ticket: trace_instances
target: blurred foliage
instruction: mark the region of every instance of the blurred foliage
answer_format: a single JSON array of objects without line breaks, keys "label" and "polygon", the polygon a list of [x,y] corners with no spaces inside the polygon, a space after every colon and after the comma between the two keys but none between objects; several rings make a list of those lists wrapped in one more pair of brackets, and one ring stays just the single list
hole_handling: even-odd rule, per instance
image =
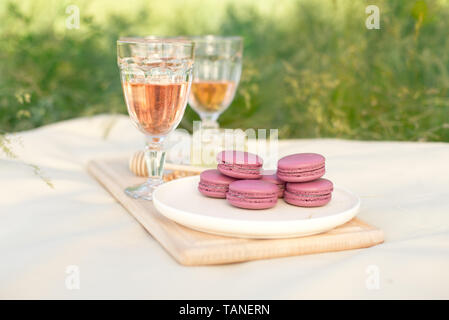
[{"label": "blurred foliage", "polygon": [[19,145],[23,147],[22,141],[20,137],[16,135],[12,135],[4,133],[0,133],[0,154],[4,154],[9,159],[18,161],[22,164],[32,169],[33,174],[37,176],[50,188],[54,188],[53,184],[49,177],[46,176],[40,167],[32,163],[25,162],[21,161],[13,150],[13,145]]},{"label": "blurred foliage", "polygon": [[[101,19],[94,14],[87,14],[88,3],[81,3],[81,29],[64,29],[66,2],[52,3],[52,11],[34,7],[23,8],[13,1],[7,2],[0,14],[0,129],[7,132],[29,129],[64,119],[101,113],[126,113],[116,63],[115,41],[119,36],[158,34],[162,22],[165,34],[172,35],[213,33],[227,35],[241,35],[245,39],[243,75],[236,97],[231,107],[220,117],[221,126],[232,128],[280,128],[280,138],[325,137],[383,140],[449,141],[449,24],[449,4],[445,1],[430,0],[404,1],[297,0],[288,2],[279,1],[279,5],[289,6],[281,15],[264,12],[251,3],[227,3],[222,17],[215,26],[210,23],[208,13],[198,7],[201,3],[193,2],[187,11],[181,6],[171,15],[161,17],[149,6],[133,7],[133,14],[124,14],[119,10],[105,14]],[[380,9],[381,30],[368,30],[365,26],[365,6],[376,3]],[[181,124],[186,129],[191,129],[193,119],[199,119],[189,107]],[[197,9],[201,12],[193,16]]]}]

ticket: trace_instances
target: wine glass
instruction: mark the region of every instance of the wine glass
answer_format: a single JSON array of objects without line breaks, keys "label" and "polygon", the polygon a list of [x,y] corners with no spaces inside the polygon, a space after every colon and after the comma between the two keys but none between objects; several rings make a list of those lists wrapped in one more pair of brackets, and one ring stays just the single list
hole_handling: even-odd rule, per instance
[{"label": "wine glass", "polygon": [[138,129],[145,135],[146,139],[144,154],[149,176],[147,181],[141,185],[125,189],[125,193],[131,197],[151,200],[154,189],[163,182],[163,173],[166,151],[168,147],[164,141],[167,136],[177,127],[183,116],[188,99],[192,78],[192,68],[194,60],[194,45],[192,41],[187,40],[164,38],[129,38],[120,38],[117,42],[118,65],[120,70],[121,81],[129,116]]},{"label": "wine glass", "polygon": [[199,115],[202,121],[202,128],[207,129],[218,129],[219,127],[217,120],[221,113],[227,109],[233,100],[240,78],[242,66],[242,61],[243,41],[241,37],[236,37],[214,36],[209,35],[203,36],[189,37],[195,44],[195,62],[193,72],[193,79],[192,86],[189,97],[189,104]]}]

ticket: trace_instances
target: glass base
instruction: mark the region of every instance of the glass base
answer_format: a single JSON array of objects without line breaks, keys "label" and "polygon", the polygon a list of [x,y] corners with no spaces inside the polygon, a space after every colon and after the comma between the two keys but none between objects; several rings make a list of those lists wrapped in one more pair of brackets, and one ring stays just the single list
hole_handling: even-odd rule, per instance
[{"label": "glass base", "polygon": [[126,188],[124,191],[128,196],[135,199],[139,199],[152,200],[152,195],[154,191],[157,187],[163,183],[163,180],[158,180],[154,181],[148,181],[140,185]]}]

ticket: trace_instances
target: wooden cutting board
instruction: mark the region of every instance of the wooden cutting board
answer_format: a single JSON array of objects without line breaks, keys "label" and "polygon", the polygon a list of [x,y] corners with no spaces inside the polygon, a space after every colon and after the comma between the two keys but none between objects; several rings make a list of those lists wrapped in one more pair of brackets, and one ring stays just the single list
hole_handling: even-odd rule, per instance
[{"label": "wooden cutting board", "polygon": [[135,176],[128,168],[128,159],[124,158],[100,159],[90,161],[87,166],[89,173],[97,179],[111,194],[178,262],[184,265],[207,265],[232,263],[253,260],[345,250],[370,247],[383,242],[383,231],[356,218],[343,225],[325,233],[301,238],[277,239],[260,240],[224,237],[205,233],[193,230],[178,224],[166,218],[157,212],[151,201],[130,199],[123,191],[127,186],[143,183],[144,178]]}]

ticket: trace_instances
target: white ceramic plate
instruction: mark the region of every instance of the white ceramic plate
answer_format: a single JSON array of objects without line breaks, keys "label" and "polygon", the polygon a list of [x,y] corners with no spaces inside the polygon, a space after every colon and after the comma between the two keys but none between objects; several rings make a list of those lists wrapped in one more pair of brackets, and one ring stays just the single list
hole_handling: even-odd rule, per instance
[{"label": "white ceramic plate", "polygon": [[279,199],[277,204],[274,208],[263,210],[249,210],[233,207],[224,199],[209,198],[202,195],[197,189],[200,176],[194,176],[171,181],[158,187],[153,194],[153,201],[156,208],[161,214],[178,223],[193,229],[209,233],[227,236],[249,238],[283,238],[304,236],[324,232],[334,228],[350,220],[359,212],[360,200],[358,196],[342,188],[334,187],[332,199],[326,206],[314,208],[304,208],[290,205]]}]

